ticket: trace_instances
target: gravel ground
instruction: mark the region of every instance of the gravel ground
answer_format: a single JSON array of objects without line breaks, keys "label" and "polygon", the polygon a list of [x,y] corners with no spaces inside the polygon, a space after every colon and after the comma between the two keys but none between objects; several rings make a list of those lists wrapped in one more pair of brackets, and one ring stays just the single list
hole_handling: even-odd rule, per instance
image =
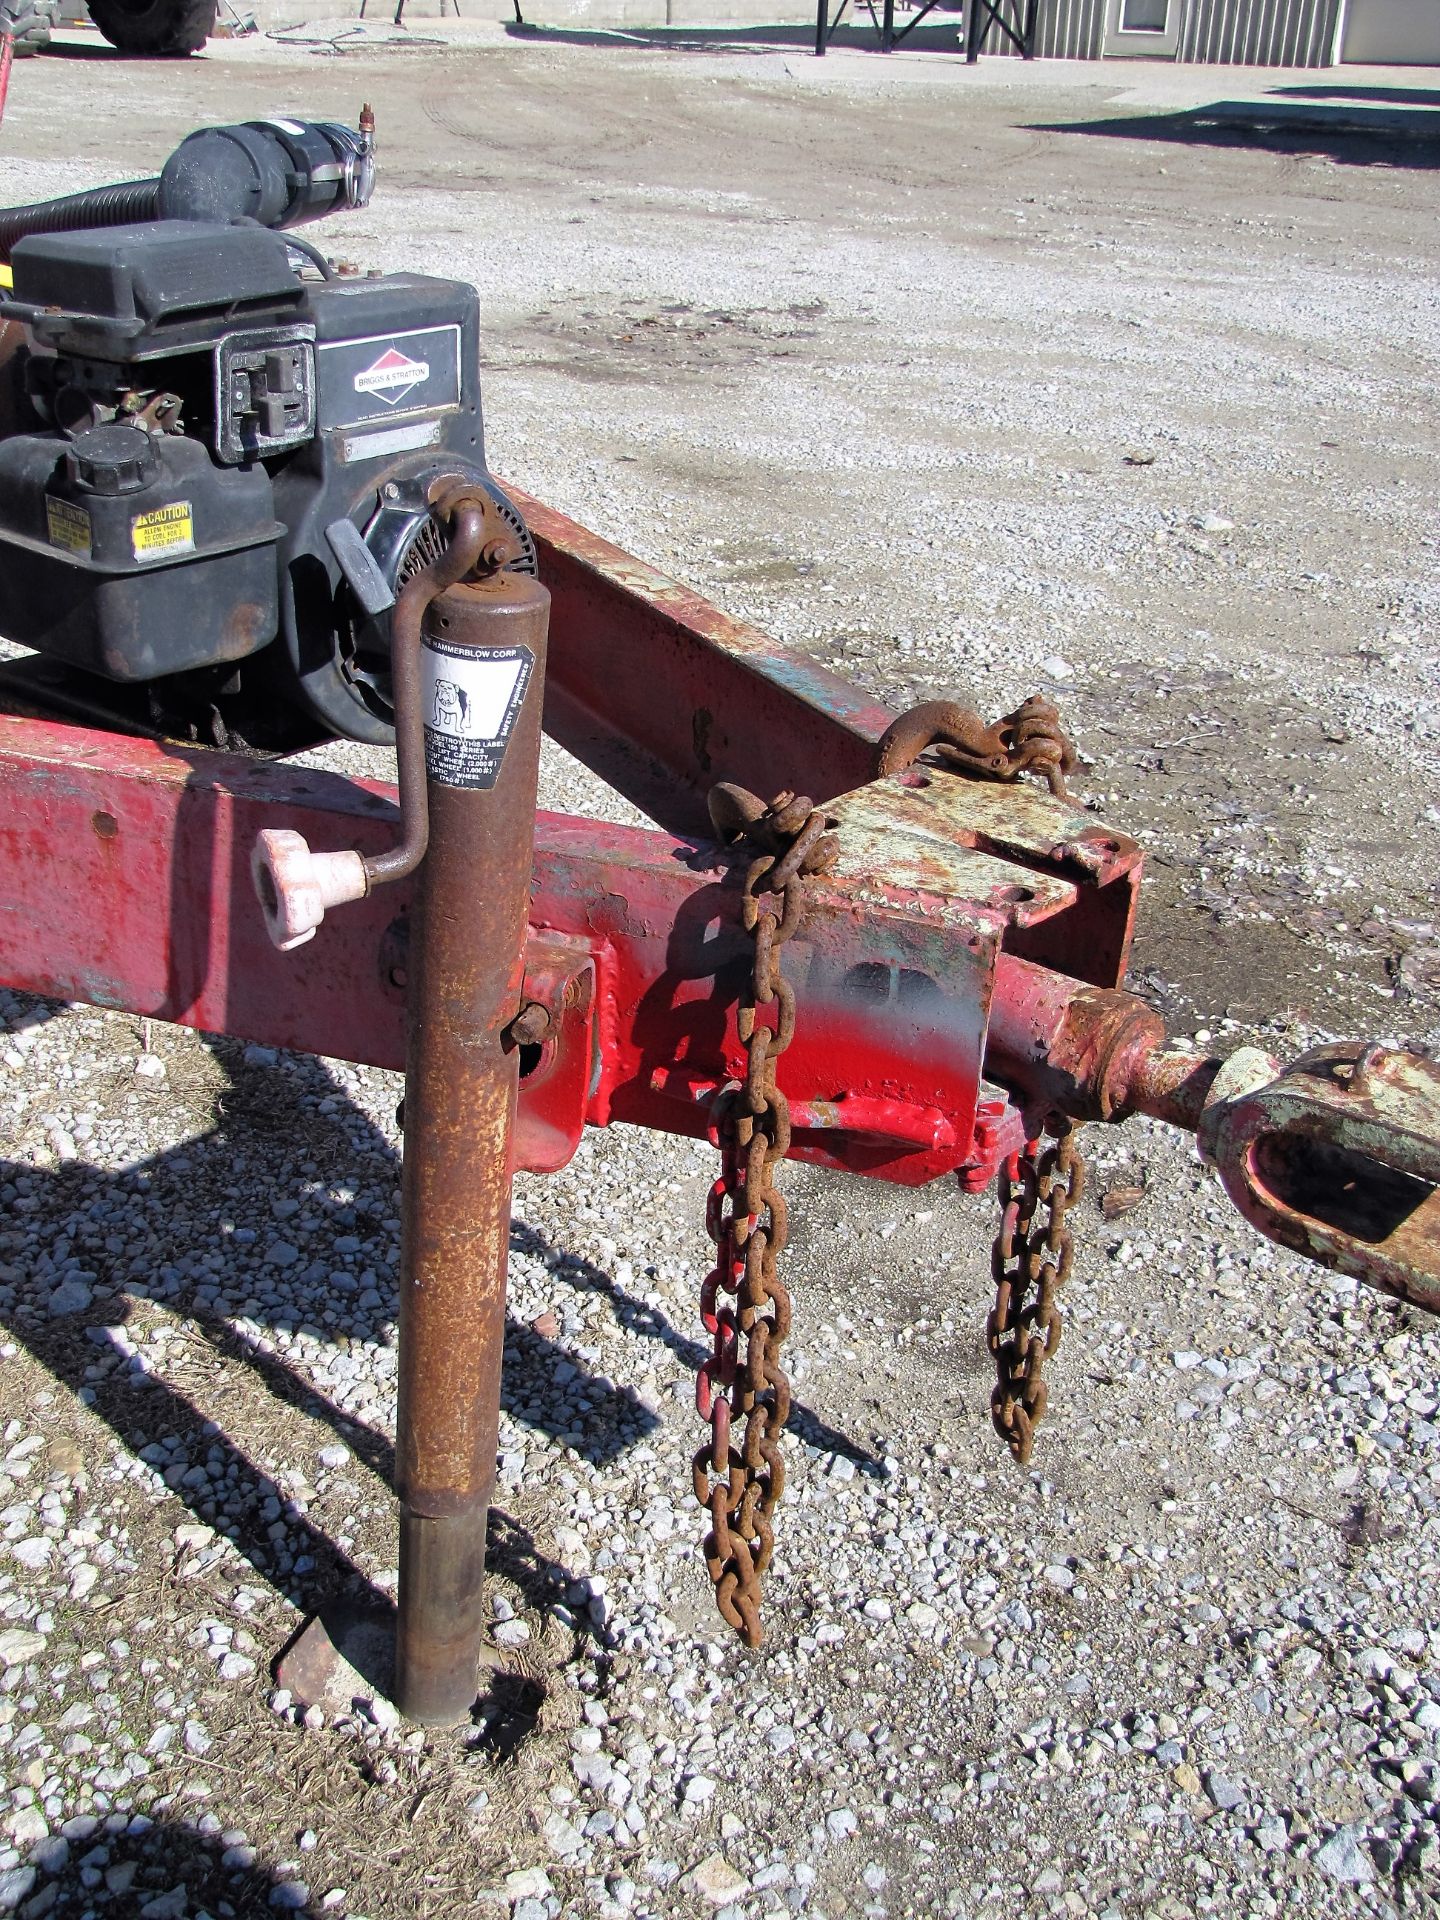
[{"label": "gravel ground", "polygon": [[[0,1912],[213,1917],[257,1913],[740,1916],[1425,1914],[1440,1905],[1437,1335],[1424,1320],[1257,1242],[1172,1131],[1141,1123],[1092,1142],[1097,1204],[1086,1207],[1051,1420],[1027,1475],[996,1452],[982,1337],[990,1205],[793,1170],[796,1410],[763,1654],[741,1653],[713,1619],[688,1492],[708,1151],[629,1133],[589,1137],[563,1175],[519,1181],[490,1609],[501,1672],[478,1724],[457,1736],[410,1733],[381,1697],[307,1714],[272,1685],[271,1658],[318,1599],[393,1591],[395,1077],[0,993]],[[945,689],[998,712],[1039,685],[1060,696],[1087,755],[1086,790],[1155,852],[1135,975],[1181,1030],[1290,1050],[1337,1031],[1440,1038],[1437,638],[1433,151],[1318,133],[1303,140],[1161,138],[1136,75],[789,53],[576,45],[547,40],[327,59],[242,43],[176,69],[99,59],[29,63],[12,91],[0,188],[13,199],[151,166],[192,123],[267,108],[343,113],[375,98],[385,144],[381,197],[333,237],[357,259],[464,274],[482,289],[496,467],[898,704]],[[597,812],[607,798],[554,752],[546,801]]]}]

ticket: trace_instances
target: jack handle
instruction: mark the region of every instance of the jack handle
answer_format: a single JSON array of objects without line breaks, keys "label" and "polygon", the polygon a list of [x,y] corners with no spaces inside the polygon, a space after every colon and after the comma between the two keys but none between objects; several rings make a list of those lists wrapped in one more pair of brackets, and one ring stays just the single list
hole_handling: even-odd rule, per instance
[{"label": "jack handle", "polygon": [[404,584],[394,608],[391,643],[401,830],[397,843],[378,854],[364,856],[357,851],[314,852],[300,834],[287,829],[264,829],[258,834],[251,858],[252,878],[273,945],[285,952],[312,939],[327,909],[366,897],[374,887],[410,876],[423,860],[429,840],[421,660],[421,625],[431,604],[444,592],[482,568],[492,572],[518,557],[520,547],[487,496],[462,480],[452,477],[438,481],[431,492],[431,516],[450,529],[446,546]]}]

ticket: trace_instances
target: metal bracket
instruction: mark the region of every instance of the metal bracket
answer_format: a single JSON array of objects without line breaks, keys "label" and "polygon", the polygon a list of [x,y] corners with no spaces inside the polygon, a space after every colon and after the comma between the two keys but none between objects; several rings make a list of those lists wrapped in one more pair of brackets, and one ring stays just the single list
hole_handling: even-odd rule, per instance
[{"label": "metal bracket", "polygon": [[1440,1062],[1405,1051],[1343,1044],[1319,1047],[1293,1062],[1263,1086],[1208,1105],[1200,1118],[1199,1145],[1237,1208],[1267,1237],[1431,1312],[1440,1312]]}]

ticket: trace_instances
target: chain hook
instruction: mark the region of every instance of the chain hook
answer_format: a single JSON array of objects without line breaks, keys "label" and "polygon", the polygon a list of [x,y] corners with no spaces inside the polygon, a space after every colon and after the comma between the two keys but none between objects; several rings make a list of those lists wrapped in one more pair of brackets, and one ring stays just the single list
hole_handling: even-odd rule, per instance
[{"label": "chain hook", "polygon": [[1065,779],[1078,763],[1078,751],[1064,730],[1056,706],[1042,695],[1031,695],[1016,710],[988,726],[974,710],[949,701],[924,702],[898,717],[886,730],[876,747],[876,778],[884,778],[909,770],[923,753],[932,752],[942,765],[976,775],[1008,782],[1027,772],[1043,777],[1054,796],[1067,799]]}]

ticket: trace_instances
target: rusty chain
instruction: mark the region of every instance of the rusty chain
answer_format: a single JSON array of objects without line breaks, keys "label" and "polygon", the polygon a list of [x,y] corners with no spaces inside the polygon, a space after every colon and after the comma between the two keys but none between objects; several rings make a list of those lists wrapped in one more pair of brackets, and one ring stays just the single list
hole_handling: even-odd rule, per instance
[{"label": "rusty chain", "polygon": [[1049,1394],[1043,1369],[1059,1348],[1063,1326],[1058,1297],[1073,1265],[1073,1241],[1066,1214],[1083,1197],[1086,1169],[1077,1144],[1078,1128],[1068,1118],[1050,1122],[1053,1140],[1033,1139],[1004,1163],[1000,1178],[1001,1222],[991,1251],[996,1298],[987,1322],[987,1343],[995,1360],[997,1379],[991,1398],[992,1420],[1019,1465],[1029,1463],[1036,1428],[1044,1415]]},{"label": "rusty chain", "polygon": [[[692,1462],[695,1496],[711,1520],[703,1551],[721,1615],[751,1648],[761,1643],[761,1579],[773,1555],[773,1515],[785,1482],[779,1439],[788,1418],[791,1389],[778,1357],[791,1322],[791,1301],[776,1267],[788,1237],[787,1209],[774,1177],[790,1143],[789,1103],[777,1083],[776,1062],[792,1041],[796,994],[780,968],[780,950],[803,923],[808,879],[831,866],[838,850],[825,817],[808,799],[783,791],[769,806],[743,789],[725,784],[711,792],[711,815],[720,836],[753,848],[742,893],[742,923],[753,941],[752,971],[739,1003],[738,1032],[746,1053],[745,1078],[722,1087],[712,1106],[711,1135],[721,1154],[721,1170],[707,1201],[706,1225],[716,1249],[714,1266],[701,1287],[701,1317],[714,1345],[697,1378],[697,1408],[712,1430]],[[731,1428],[743,1418],[744,1438],[737,1447]],[[760,1020],[760,1011],[774,1005],[773,1025]]]}]

